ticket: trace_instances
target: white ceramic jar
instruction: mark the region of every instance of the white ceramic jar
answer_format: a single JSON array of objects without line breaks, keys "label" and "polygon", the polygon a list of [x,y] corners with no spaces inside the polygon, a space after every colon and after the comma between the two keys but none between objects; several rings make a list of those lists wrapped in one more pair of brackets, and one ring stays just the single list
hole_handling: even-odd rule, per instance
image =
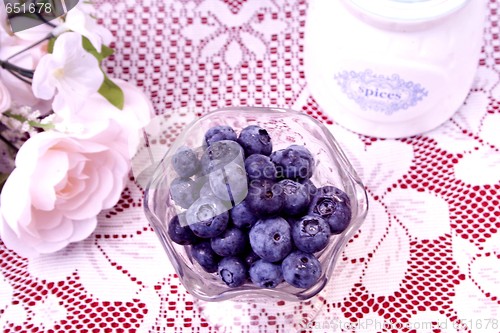
[{"label": "white ceramic jar", "polygon": [[311,0],[309,4],[305,38],[305,72],[310,91],[319,104],[336,122],[356,132],[367,135],[388,138],[404,137],[422,133],[438,126],[451,117],[463,103],[473,82],[481,50],[487,0]]}]

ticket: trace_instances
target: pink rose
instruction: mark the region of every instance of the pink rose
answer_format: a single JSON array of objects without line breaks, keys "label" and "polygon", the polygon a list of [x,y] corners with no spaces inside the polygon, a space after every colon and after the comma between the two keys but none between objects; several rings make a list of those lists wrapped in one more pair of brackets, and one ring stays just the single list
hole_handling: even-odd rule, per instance
[{"label": "pink rose", "polygon": [[33,136],[21,148],[16,158],[16,167],[5,184],[0,197],[0,235],[5,245],[23,256],[31,256],[41,253],[50,253],[61,249],[70,243],[82,240],[89,236],[96,227],[98,214],[101,210],[113,207],[120,198],[130,166],[129,149],[127,133],[116,121],[110,119],[95,125],[93,131],[87,131],[83,134],[71,135],[55,132],[44,132]]},{"label": "pink rose", "polygon": [[89,236],[96,227],[98,213],[102,210],[112,208],[120,198],[131,163],[131,158],[136,152],[142,133],[142,128],[148,124],[153,111],[152,104],[138,88],[124,81],[116,81],[125,94],[124,108],[120,111],[97,93],[90,97],[78,114],[67,113],[60,119],[56,119],[55,125],[59,131],[43,132],[32,137],[22,146],[16,157],[16,167],[5,184],[0,197],[0,236],[6,246],[25,256],[54,252],[73,242],[82,240]]},{"label": "pink rose", "polygon": [[9,91],[7,89],[1,80],[0,81],[0,115],[9,109],[11,105],[11,99]]}]

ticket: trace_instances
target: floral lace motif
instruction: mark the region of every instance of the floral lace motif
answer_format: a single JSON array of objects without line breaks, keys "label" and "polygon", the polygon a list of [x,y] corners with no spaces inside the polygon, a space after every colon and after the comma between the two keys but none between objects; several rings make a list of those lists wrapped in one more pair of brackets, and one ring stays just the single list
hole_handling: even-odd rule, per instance
[{"label": "floral lace motif", "polygon": [[[430,323],[426,331],[457,332],[498,332],[500,328],[499,274],[500,260],[500,175],[497,170],[500,160],[500,85],[498,63],[500,58],[499,19],[499,1],[489,1],[490,11],[482,56],[475,83],[464,106],[445,124],[432,132],[406,139],[384,140],[356,135],[337,125],[315,102],[307,90],[303,67],[303,40],[307,0],[263,1],[177,0],[162,1],[150,0],[141,5],[134,1],[98,1],[100,21],[116,35],[116,54],[105,62],[107,72],[144,87],[151,98],[158,114],[171,113],[159,143],[167,147],[193,115],[228,105],[276,106],[301,110],[328,125],[365,183],[370,197],[369,215],[359,231],[347,245],[330,283],[320,297],[303,304],[277,302],[271,305],[247,305],[207,304],[193,299],[181,285],[142,211],[142,188],[130,180],[117,206],[101,214],[97,230],[85,241],[71,245],[62,252],[30,261],[17,257],[0,244],[0,326],[6,332],[31,332],[35,331],[80,332],[96,330],[118,332],[247,332],[282,332],[289,326],[308,332],[332,332],[336,324],[346,331],[352,328],[366,332],[401,332],[424,331],[423,324]],[[310,315],[320,313],[313,322]]]}]

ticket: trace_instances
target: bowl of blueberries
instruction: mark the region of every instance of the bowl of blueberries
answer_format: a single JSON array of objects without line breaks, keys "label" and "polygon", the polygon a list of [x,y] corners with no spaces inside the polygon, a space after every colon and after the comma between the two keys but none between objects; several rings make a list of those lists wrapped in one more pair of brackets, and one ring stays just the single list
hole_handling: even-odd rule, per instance
[{"label": "bowl of blueberries", "polygon": [[195,297],[207,301],[271,298],[292,301],[303,301],[317,295],[331,279],[334,283],[333,269],[346,243],[356,232],[367,214],[368,202],[365,188],[337,142],[325,126],[305,113],[282,109],[241,107],[215,110],[199,118],[185,128],[156,167],[145,190],[144,199],[145,213],[185,288]]}]

